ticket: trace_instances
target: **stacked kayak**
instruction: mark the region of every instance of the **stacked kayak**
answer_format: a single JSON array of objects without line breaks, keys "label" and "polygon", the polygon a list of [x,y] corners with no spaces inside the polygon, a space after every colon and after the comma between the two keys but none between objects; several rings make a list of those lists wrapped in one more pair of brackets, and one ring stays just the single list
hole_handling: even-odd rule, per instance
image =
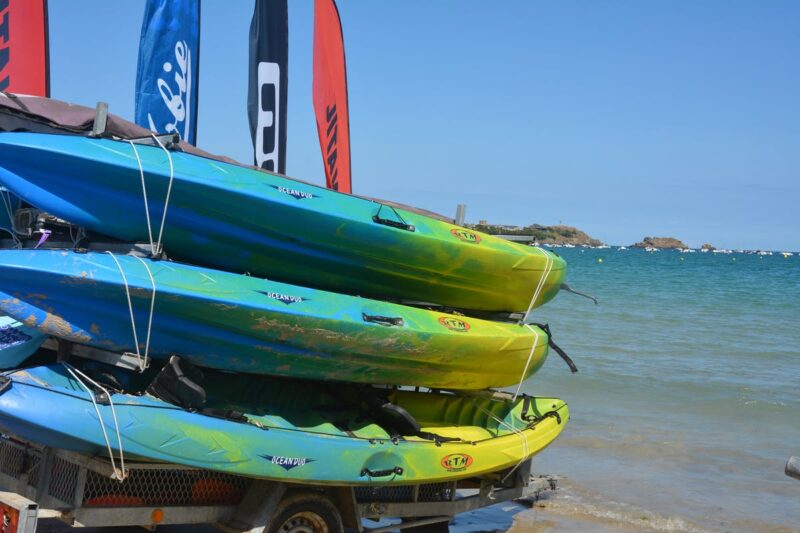
[{"label": "stacked kayak", "polygon": [[[562,400],[547,398],[500,398],[393,390],[385,391],[380,401],[413,425],[405,431],[379,414],[364,417],[358,400],[364,393],[331,392],[323,386],[286,380],[225,375],[208,376],[208,408],[196,414],[149,396],[120,393],[111,394],[116,421],[109,402],[99,404],[96,412],[89,391],[63,365],[35,367],[6,374],[8,382],[0,396],[0,425],[13,431],[16,435],[39,443],[93,455],[105,454],[106,443],[101,424],[111,436],[119,429],[125,455],[249,476],[301,483],[349,485],[426,483],[477,476],[511,467],[548,446],[562,430],[570,414]],[[113,437],[109,444],[119,453],[119,442]],[[57,415],[51,408],[58,404]]]},{"label": "stacked kayak", "polygon": [[402,209],[257,170],[151,146],[136,146],[127,142],[77,136],[28,133],[0,133],[0,182],[28,203],[82,227],[123,241],[146,241],[160,232],[165,204],[168,208],[163,227],[163,246],[172,259],[329,290],[379,298],[432,303],[458,309],[500,312],[522,312],[550,301],[562,286],[566,263],[551,252],[494,237]]},{"label": "stacked kayak", "polygon": [[[485,390],[519,385],[542,368],[551,346],[568,361],[568,357],[552,343],[549,328],[528,322],[530,311],[550,301],[562,287],[567,266],[557,254],[473,231],[408,208],[333,191],[271,173],[175,150],[155,137],[153,144],[48,133],[0,133],[0,188],[19,199],[19,221],[3,229],[14,236],[14,246],[0,250],[0,312],[10,322],[0,330],[0,386],[0,428],[34,442],[93,455],[109,453],[292,483],[352,485],[426,483],[482,476],[513,468],[548,446],[562,432],[570,413],[564,401]],[[70,237],[70,244],[53,243],[47,224],[55,224]]]},{"label": "stacked kayak", "polygon": [[[78,253],[62,250],[0,250],[0,310],[51,336],[115,352],[143,353],[148,344],[150,357],[167,358],[175,353],[201,366],[232,371],[315,379],[459,389],[478,389],[516,384],[542,366],[548,351],[548,335],[536,326],[482,320],[307,288],[171,262],[102,253]],[[149,336],[147,325],[153,323]]]}]

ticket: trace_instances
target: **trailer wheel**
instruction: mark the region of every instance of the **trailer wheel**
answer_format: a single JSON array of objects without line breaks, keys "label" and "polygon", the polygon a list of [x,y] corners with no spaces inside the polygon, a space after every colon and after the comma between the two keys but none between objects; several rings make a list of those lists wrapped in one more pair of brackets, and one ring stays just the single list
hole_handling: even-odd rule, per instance
[{"label": "trailer wheel", "polygon": [[332,503],[323,495],[312,493],[302,493],[289,496],[281,502],[267,529],[267,533],[343,533],[343,525],[340,513]]}]

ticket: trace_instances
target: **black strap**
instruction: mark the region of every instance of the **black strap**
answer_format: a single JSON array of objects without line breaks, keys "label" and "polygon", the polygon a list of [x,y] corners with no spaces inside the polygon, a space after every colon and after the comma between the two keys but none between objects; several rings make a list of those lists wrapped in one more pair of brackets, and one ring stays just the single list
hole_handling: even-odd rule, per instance
[{"label": "black strap", "polygon": [[559,425],[562,423],[562,419],[560,415],[557,411],[553,410],[546,413],[536,420],[536,422],[538,422],[545,419],[546,418],[551,417],[555,418],[557,422]]},{"label": "black strap", "polygon": [[523,401],[522,410],[520,416],[521,419],[525,421],[529,421],[533,419],[533,417],[529,417],[527,414],[529,407],[530,409],[531,398],[527,395],[523,393]]},{"label": "black strap", "polygon": [[563,422],[560,415],[556,410],[550,411],[538,417],[534,415],[528,415],[527,413],[531,405],[531,397],[523,394],[523,404],[520,418],[525,421],[530,423],[529,426],[535,426],[535,424],[549,417],[554,417],[559,425]]},{"label": "black strap", "polygon": [[442,443],[462,441],[462,439],[457,437],[447,437],[443,436],[430,432],[423,431],[419,431],[415,436],[422,438],[426,440],[432,440],[436,446],[440,446]]},{"label": "black strap", "polygon": [[562,282],[561,286],[561,290],[575,294],[584,297],[593,301],[595,305],[599,304],[597,298],[593,296],[571,288],[568,284]]},{"label": "black strap", "polygon": [[572,373],[577,373],[578,369],[576,365],[563,349],[560,348],[553,340],[552,334],[549,327],[549,324],[534,324],[544,331],[548,336],[548,345],[563,359],[570,369]]},{"label": "black strap", "polygon": [[204,408],[197,411],[200,413],[211,417],[244,423],[248,423],[249,421],[248,417],[242,412],[234,410],[221,408]]}]

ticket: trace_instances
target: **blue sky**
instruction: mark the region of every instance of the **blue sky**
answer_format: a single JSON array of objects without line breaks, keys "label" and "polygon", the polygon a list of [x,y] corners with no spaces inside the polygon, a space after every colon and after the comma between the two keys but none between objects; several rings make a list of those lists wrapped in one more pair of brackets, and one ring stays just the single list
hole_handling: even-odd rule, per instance
[{"label": "blue sky", "polygon": [[[645,235],[676,236],[695,246],[708,241],[718,246],[800,250],[800,14],[800,1],[633,1],[533,2],[340,0],[349,78],[354,192],[391,199],[453,215],[458,202],[468,204],[468,221],[520,224],[572,224],[609,243],[631,244]],[[132,119],[137,49],[144,1],[50,0],[52,96],[92,106],[99,100],[109,101],[112,112]],[[252,149],[246,115],[248,31],[252,8],[251,0],[203,0],[198,145],[249,163]],[[290,46],[287,174],[310,181],[325,182],[310,97],[313,0],[290,0]]]}]

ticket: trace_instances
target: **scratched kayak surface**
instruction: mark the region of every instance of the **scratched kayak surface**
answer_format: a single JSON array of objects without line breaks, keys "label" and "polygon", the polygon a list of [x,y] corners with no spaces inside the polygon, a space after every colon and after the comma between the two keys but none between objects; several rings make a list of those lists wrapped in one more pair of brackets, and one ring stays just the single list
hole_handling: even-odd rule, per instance
[{"label": "scratched kayak surface", "polygon": [[[560,434],[570,416],[566,404],[557,398],[520,398],[512,402],[509,395],[464,395],[404,390],[379,390],[366,387],[351,391],[282,379],[216,373],[203,379],[208,393],[207,407],[214,409],[215,416],[185,410],[148,395],[111,393],[124,455],[249,476],[303,483],[348,485],[425,483],[477,476],[512,467],[545,448]],[[89,454],[106,455],[106,443],[98,417],[88,392],[62,365],[37,367],[5,373],[12,383],[0,393],[0,425],[11,433],[38,443]],[[365,408],[360,398],[369,393],[392,405],[395,412],[401,409],[420,426],[415,435],[402,433],[391,423]],[[102,400],[97,406],[115,455],[120,454],[110,405]]]},{"label": "scratched kayak surface", "polygon": [[0,250],[0,310],[47,335],[119,353],[138,351],[130,316],[133,308],[139,354],[147,348],[151,303],[156,286],[148,355],[161,359],[177,354],[200,366],[232,371],[340,381],[462,389],[480,389],[513,385],[540,369],[548,353],[548,335],[537,327],[483,320],[284,284],[257,278],[176,263],[100,253],[79,253],[61,250]]},{"label": "scratched kayak surface", "polygon": [[0,134],[0,182],[32,205],[92,231],[126,241],[149,241],[139,159],[143,170],[153,237],[157,240],[173,165],[174,173],[163,236],[165,251],[173,259],[240,273],[247,272],[305,286],[383,299],[429,302],[459,309],[502,312],[525,312],[533,301],[534,308],[554,298],[565,276],[565,262],[552,252],[511,242],[412,212],[272,174],[180,152],[168,152],[156,146],[133,146],[127,142],[74,136],[15,132]]}]

